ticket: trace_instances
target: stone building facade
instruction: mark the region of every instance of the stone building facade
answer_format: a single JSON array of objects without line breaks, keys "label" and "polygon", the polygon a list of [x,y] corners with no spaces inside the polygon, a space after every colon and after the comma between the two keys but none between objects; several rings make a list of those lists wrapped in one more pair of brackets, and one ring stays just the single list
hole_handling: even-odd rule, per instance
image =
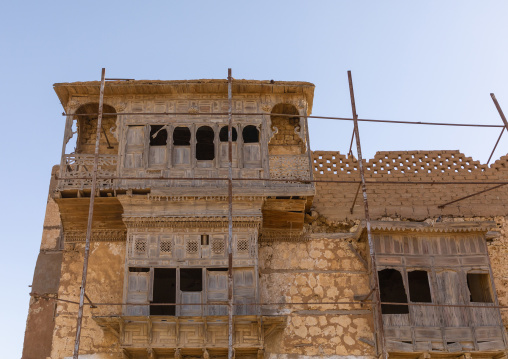
[{"label": "stone building facade", "polygon": [[[508,172],[508,156],[487,167],[456,151],[420,151],[378,152],[365,166],[377,271],[370,272],[370,250],[366,239],[363,204],[358,198],[358,160],[336,152],[310,151],[306,117],[312,110],[314,85],[309,83],[233,80],[233,248],[234,350],[236,358],[304,359],[321,358],[377,358],[383,346],[392,358],[505,358],[508,293],[508,265],[502,260],[508,244],[508,188],[503,186],[443,207],[439,206],[470,193],[490,188],[495,184],[468,185],[463,182],[505,182]],[[141,81],[107,82],[105,90],[103,127],[86,294],[90,302],[85,308],[81,337],[80,358],[225,358],[228,350],[227,283],[228,219],[227,82],[223,80],[197,80],[193,81]],[[40,253],[35,270],[22,358],[72,358],[83,260],[99,93],[99,82],[79,82],[53,85],[67,116],[61,162],[53,168]],[[382,303],[382,336],[376,335],[372,291],[373,275],[378,277]],[[74,136],[75,148],[68,148]]]}]

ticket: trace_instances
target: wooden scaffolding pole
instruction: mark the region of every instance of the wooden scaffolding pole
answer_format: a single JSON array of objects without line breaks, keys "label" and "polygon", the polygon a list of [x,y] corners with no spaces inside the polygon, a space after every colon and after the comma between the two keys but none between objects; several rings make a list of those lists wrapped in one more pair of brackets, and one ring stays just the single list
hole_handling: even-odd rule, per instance
[{"label": "wooden scaffolding pole", "polygon": [[369,247],[370,259],[370,269],[371,287],[373,292],[375,305],[373,309],[374,313],[375,332],[377,337],[377,347],[378,355],[381,354],[383,359],[387,359],[388,357],[384,340],[384,334],[381,307],[381,302],[378,277],[377,272],[375,252],[374,244],[372,236],[370,218],[367,195],[366,186],[361,147],[358,124],[352,78],[351,71],[348,71],[348,77],[351,101],[352,110],[354,122],[354,133],[356,142],[359,168],[361,179],[361,185],[362,189],[364,206],[367,235]]},{"label": "wooden scaffolding pole", "polygon": [[234,355],[233,346],[233,272],[233,256],[232,252],[233,240],[233,222],[232,215],[233,207],[232,160],[232,75],[231,67],[228,70],[228,359],[233,359]]},{"label": "wooden scaffolding pole", "polygon": [[84,259],[81,284],[78,314],[77,321],[75,342],[73,355],[73,359],[78,359],[83,314],[84,301],[86,285],[88,264],[89,255],[92,230],[92,223],[97,182],[97,175],[100,141],[100,137],[102,126],[102,120],[103,104],[105,81],[105,68],[102,68],[99,102],[95,147],[94,158],[94,163],[92,173],[92,179],[90,200],[86,236]]}]

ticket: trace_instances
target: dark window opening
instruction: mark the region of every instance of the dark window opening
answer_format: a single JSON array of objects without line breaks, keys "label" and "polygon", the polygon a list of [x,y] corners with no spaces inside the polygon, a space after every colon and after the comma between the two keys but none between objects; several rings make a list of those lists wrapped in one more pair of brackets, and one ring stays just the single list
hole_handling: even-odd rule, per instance
[{"label": "dark window opening", "polygon": [[212,128],[208,126],[202,126],[197,130],[196,135],[196,160],[213,160],[215,156],[214,145],[214,133]]},{"label": "dark window opening", "polygon": [[202,268],[189,268],[187,269],[180,269],[180,291],[197,292],[202,291]]},{"label": "dark window opening", "polygon": [[228,271],[228,268],[207,268],[208,271]]},{"label": "dark window opening", "polygon": [[491,287],[490,282],[490,278],[489,274],[475,273],[467,273],[467,283],[470,294],[470,301],[475,302],[492,303],[493,299]]},{"label": "dark window opening", "polygon": [[408,272],[408,278],[409,294],[411,302],[432,302],[431,294],[428,276],[428,272],[426,271],[417,270]]},{"label": "dark window opening", "polygon": [[133,267],[129,267],[129,272],[149,272],[149,268],[145,268]]},{"label": "dark window opening", "polygon": [[164,146],[167,144],[167,140],[168,136],[167,131],[164,127],[163,125],[151,125],[150,128],[150,146]]},{"label": "dark window opening", "polygon": [[209,243],[209,235],[205,234],[204,234],[202,235],[201,236],[201,245],[208,245]]},{"label": "dark window opening", "polygon": [[[223,126],[225,127],[222,127],[219,133],[219,140],[222,142],[228,142],[228,126]],[[232,127],[232,140],[233,142],[237,141],[237,132],[235,127]]]},{"label": "dark window opening", "polygon": [[[176,268],[154,268],[153,295],[153,299],[152,303],[175,303],[176,299]],[[150,315],[168,315],[175,316],[175,305],[150,305]]]},{"label": "dark window opening", "polygon": [[259,133],[258,129],[254,126],[253,125],[249,125],[244,128],[242,132],[243,140],[244,143],[255,143],[259,142]]},{"label": "dark window opening", "polygon": [[191,135],[190,130],[186,127],[176,127],[173,132],[173,145],[178,146],[189,146],[190,144]]},{"label": "dark window opening", "polygon": [[[381,302],[402,303],[407,303],[407,298],[401,273],[394,269],[385,269],[378,272]],[[382,304],[382,314],[409,314],[408,305],[400,305]]]}]

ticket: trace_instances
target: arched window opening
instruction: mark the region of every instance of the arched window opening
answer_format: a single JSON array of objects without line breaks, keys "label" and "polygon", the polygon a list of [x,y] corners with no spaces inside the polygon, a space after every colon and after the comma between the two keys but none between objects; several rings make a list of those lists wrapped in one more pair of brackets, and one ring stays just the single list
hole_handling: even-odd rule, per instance
[{"label": "arched window opening", "polygon": [[208,126],[201,126],[196,133],[196,160],[212,160],[215,158],[214,137],[214,132],[212,128]]},{"label": "arched window opening", "polygon": [[[228,142],[228,126],[223,126],[220,131],[219,134],[219,140],[222,142]],[[235,127],[232,127],[232,140],[233,142],[237,141],[237,132]]]},{"label": "arched window opening", "polygon": [[244,128],[242,132],[243,142],[246,143],[258,143],[259,141],[259,132],[257,128],[253,125],[249,125]]},{"label": "arched window opening", "polygon": [[[379,283],[381,302],[400,303],[408,303],[404,285],[401,273],[397,270],[393,269],[385,269],[378,272]],[[409,309],[407,305],[382,304],[381,308],[382,314],[409,314]]]},{"label": "arched window opening", "polygon": [[190,146],[191,133],[189,129],[186,127],[176,127],[173,132],[173,145],[178,146]]},{"label": "arched window opening", "polygon": [[409,294],[411,302],[424,302],[431,303],[432,301],[430,288],[428,275],[428,271],[418,270],[407,272],[408,278]]},{"label": "arched window opening", "polygon": [[[90,103],[80,106],[75,112],[75,113],[82,116],[76,116],[77,120],[77,129],[78,135],[76,143],[76,153],[89,154],[93,154],[95,151],[95,145],[99,107],[99,103]],[[118,141],[110,131],[115,130],[117,115],[104,115],[101,123],[102,125],[100,141],[100,154],[118,154]],[[111,105],[103,104],[103,114],[116,113],[116,110]]]},{"label": "arched window opening", "polygon": [[150,146],[166,146],[167,142],[168,135],[165,126],[161,125],[151,125],[150,128]]},{"label": "arched window opening", "polygon": [[269,143],[269,152],[272,154],[283,154],[294,155],[304,153],[305,149],[304,143],[301,136],[303,136],[301,127],[301,123],[298,109],[293,104],[279,103],[273,107],[270,116],[272,131],[278,131],[271,139]]}]

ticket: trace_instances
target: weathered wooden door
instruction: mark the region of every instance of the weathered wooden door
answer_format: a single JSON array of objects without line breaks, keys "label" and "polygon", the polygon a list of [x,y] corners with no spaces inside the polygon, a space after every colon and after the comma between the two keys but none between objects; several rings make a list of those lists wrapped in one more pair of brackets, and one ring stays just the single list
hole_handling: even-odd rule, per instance
[{"label": "weathered wooden door", "polygon": [[207,270],[207,291],[208,315],[227,315],[227,305],[210,305],[210,303],[215,302],[226,302],[228,299],[228,289],[227,285],[228,277],[228,272],[226,271]]},{"label": "weathered wooden door", "polygon": [[143,167],[143,160],[144,138],[145,126],[128,126],[126,138],[126,144],[124,166],[126,168],[138,168]]},{"label": "weathered wooden door", "polygon": [[149,315],[149,308],[148,304],[149,300],[150,282],[150,271],[144,271],[142,272],[129,272],[128,282],[128,286],[127,303],[131,303],[135,304],[139,303],[141,305],[127,305],[127,311],[126,315],[135,316],[145,316]]},{"label": "weathered wooden door", "polygon": [[235,308],[234,315],[252,315],[256,314],[256,307],[251,304],[255,303],[256,287],[256,283],[253,268],[244,268],[240,269],[233,269],[233,275],[234,289],[233,291]]}]

